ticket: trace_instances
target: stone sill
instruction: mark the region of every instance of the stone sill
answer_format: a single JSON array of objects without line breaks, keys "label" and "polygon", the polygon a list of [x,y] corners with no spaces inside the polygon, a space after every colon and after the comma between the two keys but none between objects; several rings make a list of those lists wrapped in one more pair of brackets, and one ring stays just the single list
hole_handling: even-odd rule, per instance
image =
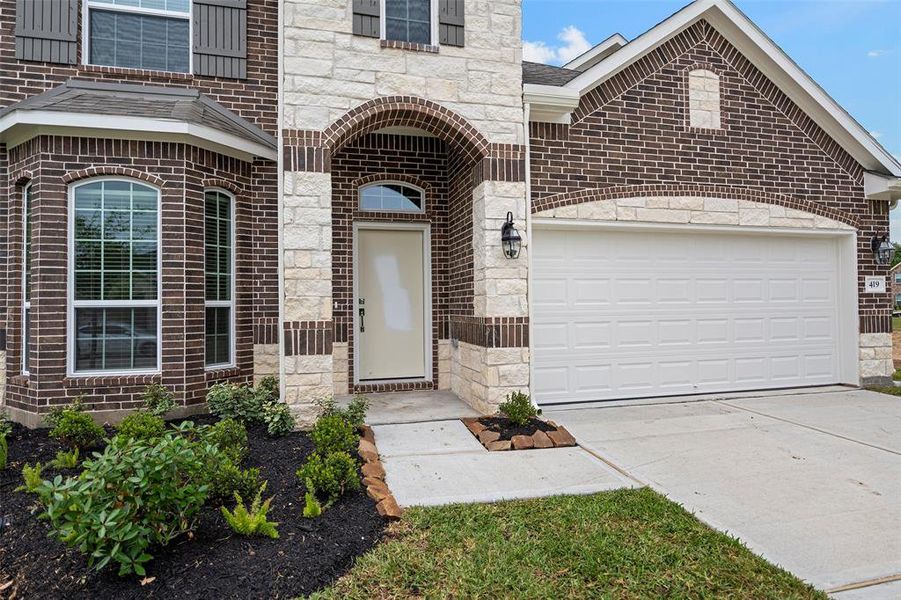
[{"label": "stone sill", "polygon": [[147,386],[153,384],[158,384],[162,382],[162,374],[154,374],[152,375],[105,375],[77,377],[68,377],[62,380],[63,388],[83,388]]},{"label": "stone sill", "polygon": [[127,76],[135,76],[145,78],[165,78],[173,80],[188,81],[193,81],[195,77],[193,73],[187,73],[168,71],[159,71],[155,70],[105,66],[99,65],[85,65],[83,64],[78,66],[79,73],[100,73]]},{"label": "stone sill", "polygon": [[437,46],[426,44],[414,43],[392,40],[385,40],[383,39],[379,41],[382,48],[391,48],[404,50],[415,51],[430,53],[439,53],[439,46]]}]

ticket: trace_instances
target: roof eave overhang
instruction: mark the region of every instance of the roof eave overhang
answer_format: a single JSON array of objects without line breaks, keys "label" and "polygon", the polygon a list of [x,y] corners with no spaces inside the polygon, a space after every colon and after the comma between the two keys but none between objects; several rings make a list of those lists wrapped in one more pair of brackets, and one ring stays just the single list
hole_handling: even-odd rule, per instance
[{"label": "roof eave overhang", "polygon": [[577,91],[570,88],[536,84],[524,84],[524,102],[530,106],[529,118],[532,122],[545,122],[569,124],[571,120],[571,113],[579,106],[580,95]]},{"label": "roof eave overhang", "polygon": [[891,202],[896,202],[901,200],[901,177],[888,176],[878,173],[867,171],[864,175],[864,187],[866,198],[873,200],[881,200]]},{"label": "roof eave overhang", "polygon": [[701,19],[705,19],[749,60],[859,163],[867,170],[901,177],[901,164],[886,150],[771,40],[728,0],[697,0],[647,32],[643,34],[568,83],[565,87],[576,90],[581,96],[623,70],[662,43],[677,35]]},{"label": "roof eave overhang", "polygon": [[277,160],[277,150],[267,145],[207,126],[178,120],[34,110],[15,110],[0,118],[0,140],[11,148],[40,135],[59,135],[152,141],[161,141],[185,143],[250,162],[256,157],[272,160]]}]

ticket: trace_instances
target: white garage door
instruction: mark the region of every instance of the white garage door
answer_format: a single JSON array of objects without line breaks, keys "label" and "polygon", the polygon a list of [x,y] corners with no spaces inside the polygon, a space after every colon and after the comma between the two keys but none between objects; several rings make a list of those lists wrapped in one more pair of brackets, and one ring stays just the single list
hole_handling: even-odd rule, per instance
[{"label": "white garage door", "polygon": [[535,229],[533,233],[533,277],[534,395],[538,404],[794,387],[839,382],[838,311],[839,243],[832,237],[758,235],[690,232]]}]

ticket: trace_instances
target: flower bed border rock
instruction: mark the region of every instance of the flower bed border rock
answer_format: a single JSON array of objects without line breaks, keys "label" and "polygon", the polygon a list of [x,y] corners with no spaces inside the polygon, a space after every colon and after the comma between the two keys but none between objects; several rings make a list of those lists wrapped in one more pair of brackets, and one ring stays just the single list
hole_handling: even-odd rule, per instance
[{"label": "flower bed border rock", "polygon": [[378,452],[373,431],[369,425],[363,425],[361,429],[362,433],[358,448],[359,454],[364,463],[362,467],[363,481],[368,496],[376,502],[376,508],[380,515],[390,520],[397,520],[402,516],[403,512],[387,485],[385,479],[386,474]]},{"label": "flower bed border rock", "polygon": [[540,430],[531,435],[514,435],[511,440],[500,440],[500,434],[494,431],[490,431],[481,421],[482,417],[460,419],[465,426],[488,451],[513,451],[569,447],[577,446],[576,439],[566,428],[549,420],[542,421],[554,427],[556,431],[545,432]]}]

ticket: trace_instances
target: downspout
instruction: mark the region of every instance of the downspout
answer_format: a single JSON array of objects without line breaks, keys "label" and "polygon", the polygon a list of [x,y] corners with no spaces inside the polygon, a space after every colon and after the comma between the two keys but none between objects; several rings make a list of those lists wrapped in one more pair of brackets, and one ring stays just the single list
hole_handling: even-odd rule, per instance
[{"label": "downspout", "polygon": [[279,375],[280,396],[283,402],[287,402],[285,372],[286,374],[284,329],[285,309],[284,247],[284,220],[283,216],[284,178],[284,69],[284,6],[285,0],[279,0],[278,9],[278,72],[277,101],[278,107],[277,124],[277,192],[278,232],[278,314],[277,332],[278,340]]},{"label": "downspout", "polygon": [[[534,385],[534,350],[533,317],[532,270],[533,260],[532,210],[531,175],[531,164],[530,123],[531,103],[524,103],[524,136],[525,158],[526,228],[527,250],[527,299],[529,331],[529,385],[530,397],[533,397]],[[537,406],[533,398],[532,403]]]}]

